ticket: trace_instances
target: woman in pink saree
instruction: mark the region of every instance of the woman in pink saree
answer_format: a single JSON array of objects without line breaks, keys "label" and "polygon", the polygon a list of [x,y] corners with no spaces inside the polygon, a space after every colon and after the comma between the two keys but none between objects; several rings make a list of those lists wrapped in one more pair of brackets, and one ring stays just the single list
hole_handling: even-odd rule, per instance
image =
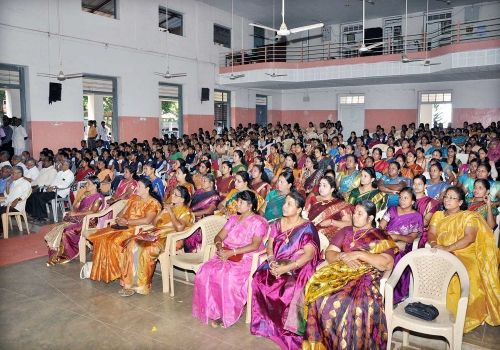
[{"label": "woman in pink saree", "polygon": [[306,201],[298,192],[292,191],[287,195],[283,209],[283,218],[271,224],[269,241],[267,245],[268,259],[259,267],[254,275],[253,282],[251,333],[257,335],[269,338],[282,349],[300,349],[306,321],[303,316],[304,288],[307,282],[314,272],[320,257],[320,244],[317,230],[311,222],[302,219],[301,214]]},{"label": "woman in pink saree", "polygon": [[230,216],[224,227],[214,239],[214,243],[217,248],[217,255],[202,265],[195,278],[192,309],[193,316],[206,324],[211,321],[213,328],[221,325],[226,328],[236,323],[242,314],[247,296],[247,283],[251,268],[252,258],[252,253],[263,248],[262,241],[267,232],[267,220],[256,214],[258,204],[256,196],[252,191],[244,190],[237,194],[238,214]]}]

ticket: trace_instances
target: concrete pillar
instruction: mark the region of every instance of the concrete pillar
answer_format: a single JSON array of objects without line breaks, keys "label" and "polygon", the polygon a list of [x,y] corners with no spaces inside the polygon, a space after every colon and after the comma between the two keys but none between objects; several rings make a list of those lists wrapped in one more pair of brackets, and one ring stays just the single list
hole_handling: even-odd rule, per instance
[{"label": "concrete pillar", "polygon": [[98,125],[99,125],[101,121],[103,121],[104,112],[103,101],[103,96],[99,95],[89,95],[88,98],[88,119],[91,120],[96,120]]}]

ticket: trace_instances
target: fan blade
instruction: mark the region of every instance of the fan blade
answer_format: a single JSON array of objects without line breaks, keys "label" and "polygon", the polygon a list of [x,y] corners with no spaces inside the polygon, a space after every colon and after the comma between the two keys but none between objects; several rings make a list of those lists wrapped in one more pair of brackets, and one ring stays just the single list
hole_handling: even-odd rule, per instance
[{"label": "fan blade", "polygon": [[43,77],[56,78],[58,75],[46,73],[37,73],[37,76]]},{"label": "fan blade", "polygon": [[320,28],[324,27],[324,23],[316,23],[318,24],[314,24],[300,27],[294,28],[289,30],[292,34],[304,31]]},{"label": "fan blade", "polygon": [[65,78],[68,79],[81,78],[83,77],[83,73],[74,73],[72,74],[65,74]]},{"label": "fan blade", "polygon": [[376,43],[375,43],[366,47],[368,51],[369,50],[373,50],[372,49],[385,44],[385,42],[378,42]]},{"label": "fan blade", "polygon": [[173,73],[168,75],[173,78],[178,77],[183,77],[187,76],[187,73]]},{"label": "fan blade", "polygon": [[270,27],[255,23],[249,23],[250,26],[257,27],[271,31],[277,32],[278,30],[279,29],[275,29]]},{"label": "fan blade", "polygon": [[166,75],[164,74],[166,73],[154,72],[155,75],[162,76],[162,77]]}]

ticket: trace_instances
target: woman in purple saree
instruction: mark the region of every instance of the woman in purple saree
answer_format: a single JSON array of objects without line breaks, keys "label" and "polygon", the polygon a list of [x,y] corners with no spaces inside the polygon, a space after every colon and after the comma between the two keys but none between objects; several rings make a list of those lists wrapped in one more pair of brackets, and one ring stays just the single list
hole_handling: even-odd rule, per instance
[{"label": "woman in purple saree", "polygon": [[427,196],[425,192],[425,188],[427,181],[426,177],[423,175],[419,175],[414,177],[413,182],[413,190],[416,196],[416,210],[422,215],[423,219],[423,230],[421,238],[419,242],[419,248],[424,248],[427,241],[428,226],[433,215],[436,211],[440,209],[441,204],[439,201]]},{"label": "woman in purple saree", "polygon": [[[399,252],[394,259],[395,266],[401,258],[412,250],[413,241],[423,233],[423,219],[421,214],[415,210],[416,199],[415,195],[410,187],[406,187],[401,190],[399,194],[399,202],[398,206],[389,208],[381,220],[379,227],[387,232],[393,239],[399,247]],[[394,291],[394,303],[399,303],[408,297],[409,288],[411,276],[411,271],[407,267],[399,280]]]},{"label": "woman in purple saree", "polygon": [[286,197],[283,207],[283,219],[273,222],[267,247],[268,259],[255,272],[252,284],[253,293],[252,300],[252,310],[251,333],[257,335],[269,338],[282,349],[300,349],[305,323],[303,315],[304,286],[312,275],[320,258],[320,247],[318,234],[316,229],[312,223],[301,218],[301,213],[305,204],[305,200],[298,192],[292,191]]},{"label": "woman in purple saree", "polygon": [[[57,264],[67,262],[75,258],[79,255],[79,243],[83,220],[86,215],[99,212],[104,208],[106,204],[103,195],[99,192],[100,182],[96,176],[91,176],[86,181],[84,196],[73,204],[73,210],[64,217],[63,222],[56,225],[44,236],[48,246],[49,256],[47,266],[51,266]],[[93,224],[97,225],[97,221]]]},{"label": "woman in purple saree", "polygon": [[[202,176],[201,183],[202,187],[196,190],[192,198],[190,208],[194,215],[195,215],[196,221],[200,220],[206,216],[213,215],[221,199],[220,195],[215,189],[216,178],[210,173],[208,173]],[[184,241],[184,250],[187,252],[194,252],[201,246],[202,238],[201,229],[198,229]]]}]

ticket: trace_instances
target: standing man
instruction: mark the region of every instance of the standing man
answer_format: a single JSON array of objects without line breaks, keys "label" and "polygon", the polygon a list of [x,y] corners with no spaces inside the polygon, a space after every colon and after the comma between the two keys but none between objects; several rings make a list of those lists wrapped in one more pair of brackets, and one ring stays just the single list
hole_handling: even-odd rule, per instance
[{"label": "standing man", "polygon": [[88,147],[91,151],[92,150],[96,148],[96,142],[98,134],[96,126],[96,121],[94,121],[90,120],[88,123],[89,128],[88,131],[88,141],[87,139]]},{"label": "standing man", "polygon": [[2,137],[1,150],[6,150],[9,154],[9,159],[14,153],[14,151],[12,146],[12,142],[13,130],[11,126],[11,119],[5,116],[4,115],[3,122],[3,126],[2,128],[5,135],[4,139]]},{"label": "standing man", "polygon": [[98,129],[98,134],[100,139],[103,143],[103,147],[107,149],[109,149],[110,144],[109,139],[109,134],[108,129],[106,125],[105,121],[102,121],[100,126]]},{"label": "standing man", "polygon": [[17,155],[22,155],[26,148],[26,141],[28,137],[27,133],[24,127],[22,126],[20,118],[12,118],[13,120],[13,130],[12,143],[14,150],[14,154]]}]

